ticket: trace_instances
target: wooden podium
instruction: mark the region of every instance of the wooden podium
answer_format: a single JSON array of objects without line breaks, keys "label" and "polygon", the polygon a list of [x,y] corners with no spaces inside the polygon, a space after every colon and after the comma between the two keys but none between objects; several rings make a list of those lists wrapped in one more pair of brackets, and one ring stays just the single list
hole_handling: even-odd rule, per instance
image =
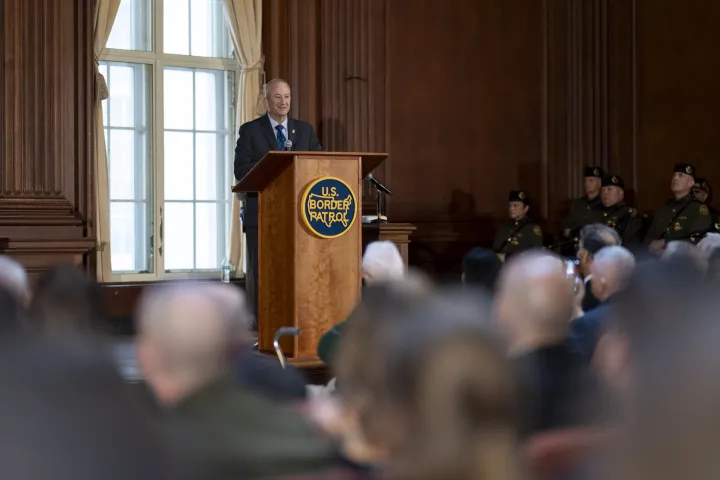
[{"label": "wooden podium", "polygon": [[[344,152],[270,152],[233,188],[233,192],[258,192],[258,346],[260,351],[273,351],[273,336],[278,328],[288,326],[301,328],[300,336],[286,337],[280,342],[284,352],[289,359],[316,358],[317,341],[333,324],[343,321],[359,301],[361,292],[362,221],[361,214],[362,195],[360,182],[386,158],[388,154]],[[338,179],[355,194],[353,222],[341,235],[334,238],[322,238],[302,216],[309,188],[316,181],[327,177]]]}]

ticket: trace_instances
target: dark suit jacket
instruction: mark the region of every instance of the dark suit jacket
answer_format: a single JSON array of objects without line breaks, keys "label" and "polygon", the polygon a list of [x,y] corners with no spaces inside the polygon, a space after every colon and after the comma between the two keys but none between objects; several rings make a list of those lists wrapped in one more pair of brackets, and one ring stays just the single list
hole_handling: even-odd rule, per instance
[{"label": "dark suit jacket", "polygon": [[516,364],[519,371],[523,392],[521,405],[523,418],[521,429],[524,436],[564,427],[582,425],[588,422],[593,383],[585,367],[579,358],[571,353],[566,344],[542,347],[528,352],[516,359]]},{"label": "dark suit jacket", "polygon": [[262,478],[311,472],[339,465],[339,457],[330,440],[324,437],[294,409],[280,405],[261,395],[236,387],[230,378],[211,385],[185,399],[176,407],[166,413],[167,440],[177,464],[176,478],[183,480],[228,480]]},{"label": "dark suit jacket", "polygon": [[[235,151],[234,166],[234,175],[237,180],[242,179],[269,151],[278,150],[277,139],[267,114],[241,125]],[[319,151],[323,149],[311,125],[305,122],[288,117],[288,123],[287,128],[293,151]],[[250,193],[244,199],[243,226],[257,227],[258,218],[257,195]]]},{"label": "dark suit jacket", "polygon": [[568,344],[572,352],[580,357],[587,365],[591,361],[609,313],[610,306],[607,301],[602,303],[595,308],[587,312],[581,317],[575,319],[571,322],[568,334]]}]

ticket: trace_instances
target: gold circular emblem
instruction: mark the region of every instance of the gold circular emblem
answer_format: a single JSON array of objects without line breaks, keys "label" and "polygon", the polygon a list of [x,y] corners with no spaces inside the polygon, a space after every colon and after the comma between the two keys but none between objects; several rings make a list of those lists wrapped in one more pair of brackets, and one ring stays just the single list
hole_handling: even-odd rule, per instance
[{"label": "gold circular emblem", "polygon": [[703,205],[701,205],[699,209],[699,210],[702,215],[706,215],[708,214],[708,210],[707,206]]},{"label": "gold circular emblem", "polygon": [[617,184],[619,183],[618,178],[615,176],[614,175],[611,179],[612,183]]},{"label": "gold circular emblem", "polygon": [[685,170],[687,174],[691,175],[692,173],[692,168],[691,166],[687,166]]},{"label": "gold circular emblem", "polygon": [[537,236],[542,236],[542,231],[540,227],[536,225],[536,226],[533,227],[533,233]]},{"label": "gold circular emblem", "polygon": [[518,194],[518,198],[522,200],[525,198],[525,193],[522,191],[521,190]]},{"label": "gold circular emblem", "polygon": [[593,173],[595,176],[599,176],[600,172],[599,173],[599,169],[595,168],[593,171]]},{"label": "gold circular emblem", "polygon": [[678,223],[680,222],[676,222],[674,225],[674,231],[678,232],[678,231],[682,230],[682,226]]}]

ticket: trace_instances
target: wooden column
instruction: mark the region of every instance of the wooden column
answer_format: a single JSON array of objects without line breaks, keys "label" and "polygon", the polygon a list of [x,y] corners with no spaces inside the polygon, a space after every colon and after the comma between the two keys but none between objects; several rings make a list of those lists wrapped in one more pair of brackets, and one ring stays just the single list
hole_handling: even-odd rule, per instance
[{"label": "wooden column", "polygon": [[94,90],[93,43],[94,1],[0,0],[0,149],[0,230],[7,241],[0,244],[0,251],[15,256],[27,266],[31,272],[41,271],[59,262],[77,263],[94,243],[94,129],[93,112]]}]

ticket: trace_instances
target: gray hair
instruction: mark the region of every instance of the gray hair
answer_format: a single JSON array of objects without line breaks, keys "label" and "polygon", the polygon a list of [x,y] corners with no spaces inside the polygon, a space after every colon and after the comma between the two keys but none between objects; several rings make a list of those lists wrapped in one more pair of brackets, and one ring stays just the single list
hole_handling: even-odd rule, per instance
[{"label": "gray hair", "polygon": [[622,288],[627,284],[633,273],[636,265],[636,261],[634,256],[627,248],[617,245],[613,245],[601,248],[594,256],[593,271],[598,272],[599,276],[618,288]]},{"label": "gray hair", "polygon": [[30,296],[30,285],[26,271],[20,263],[6,255],[0,255],[0,286],[3,287],[13,294],[21,302],[27,302]]},{"label": "gray hair", "polygon": [[373,281],[378,282],[401,280],[406,276],[406,270],[404,262],[395,244],[389,241],[376,241],[367,245],[362,261],[362,269],[365,274],[371,277]]}]

